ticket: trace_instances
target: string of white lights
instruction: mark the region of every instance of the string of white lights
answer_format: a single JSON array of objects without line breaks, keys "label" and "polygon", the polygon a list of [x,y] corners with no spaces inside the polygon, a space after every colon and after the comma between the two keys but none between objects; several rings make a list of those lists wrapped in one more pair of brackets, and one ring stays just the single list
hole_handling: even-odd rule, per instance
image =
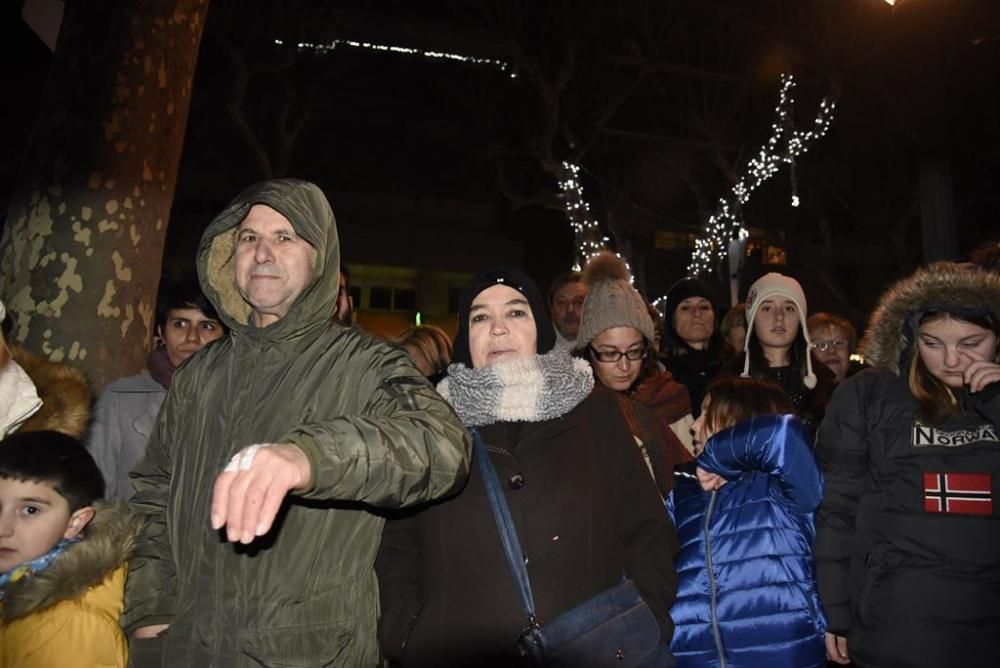
[{"label": "string of white lights", "polygon": [[715,262],[725,257],[731,240],[749,236],[739,212],[755,190],[778,172],[784,163],[792,166],[792,206],[799,206],[795,170],[795,158],[808,150],[815,141],[826,134],[833,120],[835,103],[827,98],[823,99],[811,129],[799,130],[794,128],[792,114],[794,106],[794,77],[783,73],[771,136],[759,152],[748,164],[744,173],[727,196],[721,197],[716,210],[704,225],[702,233],[696,240],[687,275],[696,276],[709,272]]},{"label": "string of white lights", "polygon": [[[574,232],[576,252],[574,258],[573,270],[579,272],[593,256],[606,249],[610,239],[603,234],[597,221],[591,217],[589,204],[586,200],[579,174],[582,168],[573,163],[564,160],[558,184],[562,194],[566,215]],[[631,268],[627,260],[619,253],[615,254],[624,261],[634,284]]]},{"label": "string of white lights", "polygon": [[[511,71],[508,63],[497,59],[469,56],[461,54],[441,51],[429,50],[403,46],[382,44],[342,39],[338,39],[325,43],[299,42],[294,45],[300,51],[311,51],[319,53],[327,53],[341,47],[378,52],[421,56],[429,59],[451,61],[475,65],[483,65],[492,67],[504,72],[508,72],[511,78],[517,78],[516,72]],[[283,40],[275,39],[274,44],[281,46],[286,45]]]}]

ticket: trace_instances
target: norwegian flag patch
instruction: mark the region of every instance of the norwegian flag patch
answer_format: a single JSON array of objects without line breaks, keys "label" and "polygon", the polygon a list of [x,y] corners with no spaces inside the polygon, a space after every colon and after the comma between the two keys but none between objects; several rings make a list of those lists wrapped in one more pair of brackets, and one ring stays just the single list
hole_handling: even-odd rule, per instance
[{"label": "norwegian flag patch", "polygon": [[924,506],[926,512],[980,515],[993,515],[992,482],[992,474],[966,473],[949,473],[923,472],[924,488]]}]

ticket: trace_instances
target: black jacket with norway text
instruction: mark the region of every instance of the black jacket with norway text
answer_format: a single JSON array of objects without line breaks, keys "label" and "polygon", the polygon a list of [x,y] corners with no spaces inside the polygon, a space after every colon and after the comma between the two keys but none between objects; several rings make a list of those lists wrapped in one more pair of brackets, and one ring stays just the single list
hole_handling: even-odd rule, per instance
[{"label": "black jacket with norway text", "polygon": [[964,291],[970,304],[1000,302],[1000,278],[978,274],[961,275],[949,265],[923,271],[893,288],[873,318],[868,338],[868,352],[882,368],[866,370],[844,381],[835,392],[819,432],[818,456],[825,469],[826,491],[817,519],[816,555],[821,598],[833,633],[847,636],[849,657],[859,666],[983,668],[1000,664],[1000,444],[997,426],[1000,422],[1000,383],[994,383],[977,394],[961,394],[962,411],[936,426],[923,424],[916,416],[918,406],[908,387],[905,370],[912,347],[903,335],[906,318],[921,304],[952,304]]}]

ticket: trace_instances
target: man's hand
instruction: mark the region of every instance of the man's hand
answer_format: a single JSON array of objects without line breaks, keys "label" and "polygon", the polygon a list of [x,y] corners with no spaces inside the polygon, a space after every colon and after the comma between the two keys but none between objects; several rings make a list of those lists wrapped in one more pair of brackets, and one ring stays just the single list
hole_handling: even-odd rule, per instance
[{"label": "man's hand", "polygon": [[133,631],[132,636],[135,639],[143,639],[154,638],[158,636],[169,628],[170,624],[157,624],[138,628]]},{"label": "man's hand", "polygon": [[829,660],[839,664],[846,665],[850,663],[850,659],[848,653],[847,639],[843,636],[839,636],[829,633],[825,633],[825,641],[827,653],[827,657]]},{"label": "man's hand", "polygon": [[700,467],[696,467],[696,475],[700,485],[704,491],[716,491],[729,481],[715,473],[708,472]]},{"label": "man's hand", "polygon": [[211,525],[214,530],[226,527],[227,541],[247,544],[269,531],[285,496],[292,491],[301,491],[309,484],[312,475],[308,458],[298,446],[288,443],[278,444],[257,444],[246,447],[235,455],[214,483],[211,511]]}]

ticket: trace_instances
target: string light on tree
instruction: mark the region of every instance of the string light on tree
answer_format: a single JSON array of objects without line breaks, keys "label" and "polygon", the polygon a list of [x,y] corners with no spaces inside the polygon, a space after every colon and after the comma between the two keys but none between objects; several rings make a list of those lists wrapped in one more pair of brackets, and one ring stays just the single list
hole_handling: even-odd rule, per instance
[{"label": "string light on tree", "polygon": [[[341,39],[325,43],[298,42],[295,46],[299,51],[312,51],[318,53],[329,53],[340,47],[377,52],[420,56],[430,59],[463,63],[467,64],[489,66],[504,72],[508,72],[511,78],[517,78],[516,72],[511,71],[508,63],[497,59],[469,56],[461,54],[394,45],[390,45]],[[274,44],[284,46],[285,42],[279,39],[275,39]]]},{"label": "string light on tree", "polygon": [[[590,215],[590,207],[584,195],[583,187],[579,177],[580,166],[564,160],[559,178],[559,185],[562,195],[564,209],[574,234],[576,250],[574,260],[573,270],[579,272],[593,256],[607,248],[609,238],[603,234],[598,223]],[[629,262],[619,253],[615,254],[625,262],[634,283],[634,279]]]},{"label": "string light on tree", "polygon": [[784,164],[790,164],[792,187],[791,205],[796,207],[800,205],[795,167],[795,158],[806,152],[815,141],[827,133],[833,120],[835,104],[831,99],[824,98],[811,128],[806,130],[795,129],[793,119],[794,101],[793,92],[795,84],[792,75],[782,74],[781,87],[770,138],[755,157],[748,163],[745,172],[733,187],[730,194],[720,198],[717,208],[705,224],[701,236],[697,238],[688,271],[690,276],[698,276],[707,272],[726,255],[730,241],[748,235],[740,214],[741,209],[749,200],[752,193],[777,173]]}]

